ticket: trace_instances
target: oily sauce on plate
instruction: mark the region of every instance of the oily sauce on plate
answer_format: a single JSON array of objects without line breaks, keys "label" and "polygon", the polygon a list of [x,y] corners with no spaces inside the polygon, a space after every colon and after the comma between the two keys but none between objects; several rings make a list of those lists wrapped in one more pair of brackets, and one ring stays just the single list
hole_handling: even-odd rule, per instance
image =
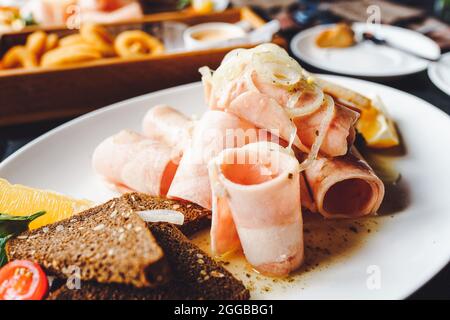
[{"label": "oily sauce on plate", "polygon": [[[308,277],[315,272],[331,268],[334,264],[343,262],[358,250],[363,249],[366,242],[370,241],[370,237],[377,233],[382,224],[406,207],[409,201],[407,189],[401,180],[401,176],[395,169],[395,158],[400,156],[398,149],[388,152],[380,153],[363,148],[363,154],[368,162],[382,179],[385,185],[386,193],[378,216],[373,216],[356,219],[342,219],[338,220],[324,219],[320,214],[303,211],[304,255],[304,261],[301,267],[286,278],[276,278],[263,275],[254,269],[246,260],[241,250],[221,257],[216,257],[217,260],[222,262],[227,269],[244,282],[245,286],[252,292],[261,295],[271,292],[275,288],[287,288],[300,283],[303,290],[308,284]],[[193,242],[206,252],[211,255],[209,230],[205,230],[193,236]]]}]

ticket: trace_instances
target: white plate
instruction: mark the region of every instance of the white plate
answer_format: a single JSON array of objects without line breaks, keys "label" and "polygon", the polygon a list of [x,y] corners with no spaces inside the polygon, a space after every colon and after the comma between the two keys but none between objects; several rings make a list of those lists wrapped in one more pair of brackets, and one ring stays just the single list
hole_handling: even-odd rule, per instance
[{"label": "white plate", "polygon": [[[371,233],[358,249],[354,250],[343,259],[336,260],[327,267],[301,275],[301,280],[287,284],[275,283],[270,290],[252,292],[254,298],[305,299],[347,298],[366,299],[397,299],[407,297],[430,279],[449,262],[450,252],[450,169],[450,117],[431,105],[413,96],[388,87],[360,80],[331,76],[324,76],[328,79],[366,94],[377,93],[385,102],[389,111],[398,124],[408,151],[407,155],[398,159],[396,165],[403,176],[403,183],[409,190],[410,203],[405,209],[391,217],[380,218],[379,231]],[[58,191],[72,196],[102,201],[114,195],[94,176],[90,162],[93,150],[100,141],[124,128],[139,130],[142,117],[147,110],[156,104],[167,103],[188,114],[201,114],[204,110],[203,93],[200,83],[195,83],[134,98],[88,114],[62,125],[25,146],[0,164],[0,176],[13,182]],[[380,281],[380,289],[369,289],[366,282],[371,279],[369,273],[380,272],[375,275]]]},{"label": "white plate", "polygon": [[448,95],[450,95],[450,51],[441,57],[440,61],[435,63],[431,63],[428,69],[428,74],[431,81],[441,90]]},{"label": "white plate", "polygon": [[[291,49],[295,56],[309,64],[320,69],[342,74],[365,77],[378,77],[382,78],[403,76],[425,70],[428,65],[428,61],[406,54],[401,51],[384,46],[376,45],[369,41],[365,41],[348,48],[320,48],[316,46],[315,39],[320,32],[333,25],[321,25],[302,31],[291,40]],[[356,38],[360,38],[363,32],[369,31],[397,45],[430,58],[437,58],[440,54],[440,48],[433,40],[419,33],[407,29],[386,25],[376,25],[361,23],[354,23],[352,27],[355,32]]]}]

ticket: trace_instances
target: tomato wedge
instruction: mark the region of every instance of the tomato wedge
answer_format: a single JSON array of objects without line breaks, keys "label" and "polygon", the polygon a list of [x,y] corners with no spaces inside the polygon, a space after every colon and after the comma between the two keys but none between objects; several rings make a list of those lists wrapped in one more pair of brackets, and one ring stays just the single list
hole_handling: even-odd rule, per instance
[{"label": "tomato wedge", "polygon": [[48,290],[48,280],[43,270],[38,264],[25,260],[14,260],[3,267],[0,271],[0,300],[40,300],[44,298]]}]

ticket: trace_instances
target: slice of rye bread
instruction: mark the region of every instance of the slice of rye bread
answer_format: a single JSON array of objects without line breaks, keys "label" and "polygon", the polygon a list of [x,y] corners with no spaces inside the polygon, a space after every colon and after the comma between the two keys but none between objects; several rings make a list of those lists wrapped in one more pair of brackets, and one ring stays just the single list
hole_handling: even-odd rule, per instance
[{"label": "slice of rye bread", "polygon": [[122,196],[123,199],[128,202],[131,207],[136,211],[159,209],[175,210],[181,212],[184,216],[184,222],[182,226],[178,226],[185,235],[189,236],[200,230],[205,228],[211,224],[211,211],[193,203],[160,197],[156,197],[141,193],[129,193]]},{"label": "slice of rye bread", "polygon": [[22,259],[35,261],[43,267],[49,275],[54,275],[61,278],[66,278],[74,275],[75,268],[79,268],[79,275],[81,280],[92,281],[103,283],[114,283],[127,284],[139,287],[155,286],[166,281],[169,276],[169,268],[162,250],[142,219],[137,215],[127,202],[120,198],[116,198],[109,201],[104,204],[87,210],[68,219],[32,231],[28,231],[9,241],[6,246],[7,255],[9,260]]},{"label": "slice of rye bread", "polygon": [[219,263],[214,260],[206,253],[193,243],[177,228],[173,224],[163,223],[148,223],[148,226],[164,251],[172,269],[174,278],[192,288],[196,288],[199,299],[224,300],[244,300],[249,299],[250,295],[248,291],[241,281],[237,279]]},{"label": "slice of rye bread", "polygon": [[246,300],[251,296],[245,286],[230,273],[195,245],[174,225],[165,223],[148,223],[149,227],[164,250],[173,272],[173,279],[167,284],[154,289],[146,288],[137,288],[121,285],[108,285],[91,282],[82,282],[80,290],[71,290],[64,285],[52,292],[47,299],[55,300],[70,300],[74,299],[89,300],[148,300],[152,299],[203,300],[207,299],[222,300]]},{"label": "slice of rye bread", "polygon": [[137,288],[129,285],[113,284],[102,284],[95,282],[90,281],[86,282],[82,282],[80,289],[70,289],[65,285],[63,285],[53,291],[51,291],[46,299],[49,300],[193,300],[197,299],[195,293],[183,284],[175,281],[172,281],[167,284],[159,286],[158,288]]}]

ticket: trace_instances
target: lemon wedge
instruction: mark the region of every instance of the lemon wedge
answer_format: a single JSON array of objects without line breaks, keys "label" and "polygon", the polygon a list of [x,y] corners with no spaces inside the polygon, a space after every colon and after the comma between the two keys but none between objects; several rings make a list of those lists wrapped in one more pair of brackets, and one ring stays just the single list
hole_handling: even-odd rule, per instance
[{"label": "lemon wedge", "polygon": [[41,190],[19,185],[12,185],[6,180],[0,178],[0,212],[14,215],[23,216],[32,214],[39,211],[47,211],[44,215],[30,223],[30,230],[65,219],[92,206],[92,202],[85,200],[79,200],[50,191]]},{"label": "lemon wedge", "polygon": [[382,101],[377,95],[372,101],[371,107],[367,109],[363,109],[361,112],[361,116],[357,124],[357,129],[363,136],[368,146],[374,148],[388,148],[396,146],[400,143],[399,137],[395,127],[394,121],[390,118]]}]

